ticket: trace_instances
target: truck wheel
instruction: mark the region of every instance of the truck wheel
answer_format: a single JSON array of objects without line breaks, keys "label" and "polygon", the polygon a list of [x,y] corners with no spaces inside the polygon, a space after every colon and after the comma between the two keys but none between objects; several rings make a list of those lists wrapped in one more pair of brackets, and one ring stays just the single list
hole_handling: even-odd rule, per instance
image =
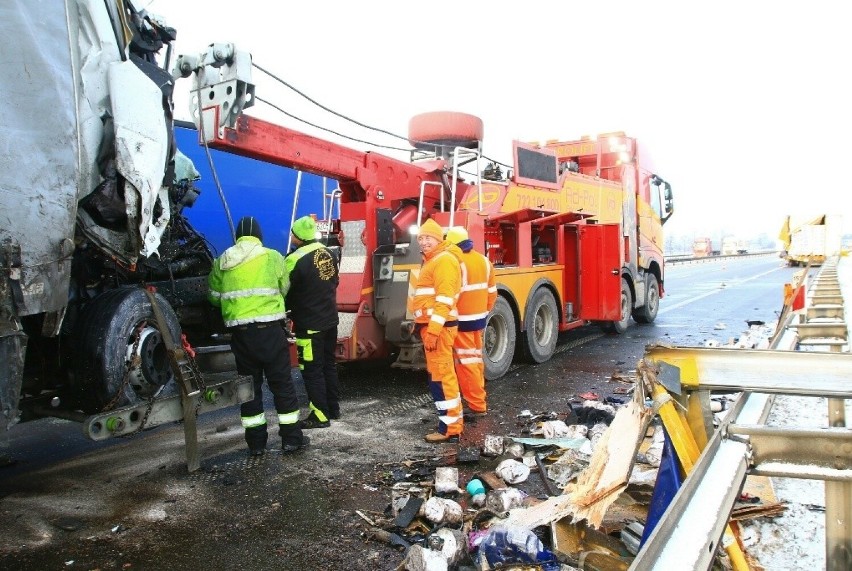
[{"label": "truck wheel", "polygon": [[[177,392],[165,344],[148,297],[140,288],[132,287],[108,291],[97,298],[86,307],[78,331],[79,350],[77,372],[89,397],[83,406],[91,412],[99,412],[108,404],[112,408],[143,402],[158,393],[164,395]],[[162,296],[155,294],[165,321],[175,343],[179,342],[181,330],[177,316]],[[127,372],[128,364],[136,354],[139,363]]]},{"label": "truck wheel", "polygon": [[622,277],[621,284],[621,320],[617,321],[603,322],[602,328],[606,333],[622,334],[627,330],[630,320],[633,302],[629,286],[626,280]]},{"label": "truck wheel", "polygon": [[525,352],[527,359],[535,363],[539,363],[549,360],[555,349],[558,335],[559,317],[556,301],[551,291],[544,287],[539,287],[529,301],[524,319],[525,327]]},{"label": "truck wheel", "polygon": [[467,148],[475,148],[483,138],[483,123],[481,119],[473,115],[458,112],[441,111],[418,114],[410,119],[408,132],[409,142],[413,147],[431,149],[433,145],[461,146]]},{"label": "truck wheel", "polygon": [[652,323],[656,318],[659,308],[659,284],[654,274],[649,273],[645,275],[646,301],[645,305],[634,310],[632,314],[634,320],[640,323]]},{"label": "truck wheel", "polygon": [[486,380],[492,380],[502,377],[509,369],[513,359],[516,340],[516,328],[514,314],[508,302],[502,297],[498,297],[487,319],[485,330],[483,334],[483,356]]}]

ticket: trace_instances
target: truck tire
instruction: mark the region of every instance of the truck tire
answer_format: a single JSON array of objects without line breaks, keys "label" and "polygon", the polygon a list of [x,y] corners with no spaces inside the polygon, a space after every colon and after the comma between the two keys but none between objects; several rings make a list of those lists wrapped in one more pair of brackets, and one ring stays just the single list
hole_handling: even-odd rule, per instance
[{"label": "truck tire", "polygon": [[[108,404],[111,408],[142,403],[155,394],[165,395],[176,393],[176,386],[162,335],[147,295],[138,286],[107,291],[94,300],[85,308],[78,329],[77,376],[87,396],[86,402],[80,404],[89,412],[99,412]],[[165,321],[175,343],[179,343],[181,330],[177,316],[162,296],[155,294]],[[139,365],[131,370],[127,383],[124,382],[130,352],[138,336],[140,342],[135,346],[140,357]]]},{"label": "truck tire", "polygon": [[473,115],[458,112],[440,111],[419,114],[410,119],[408,133],[409,143],[416,148],[431,149],[433,145],[459,146],[467,148],[476,148],[484,133],[483,123],[481,119]]},{"label": "truck tire", "polygon": [[498,297],[488,317],[483,335],[483,357],[485,372],[485,380],[492,380],[502,377],[509,369],[512,363],[516,342],[516,324],[514,314],[510,305],[504,297]]},{"label": "truck tire", "polygon": [[651,323],[655,320],[658,313],[660,297],[659,296],[659,284],[655,275],[651,273],[645,274],[644,286],[646,290],[645,295],[646,304],[641,307],[635,309],[632,313],[633,319],[638,323]]},{"label": "truck tire", "polygon": [[601,326],[604,331],[608,333],[621,334],[627,330],[631,316],[633,301],[629,286],[626,280],[622,277],[621,284],[621,311],[622,319],[618,321],[614,321],[604,322]]},{"label": "truck tire", "polygon": [[554,352],[558,336],[559,316],[557,305],[552,292],[545,287],[539,287],[530,298],[525,313],[524,321],[525,327],[525,354],[528,360],[534,363],[541,363],[550,359]]}]

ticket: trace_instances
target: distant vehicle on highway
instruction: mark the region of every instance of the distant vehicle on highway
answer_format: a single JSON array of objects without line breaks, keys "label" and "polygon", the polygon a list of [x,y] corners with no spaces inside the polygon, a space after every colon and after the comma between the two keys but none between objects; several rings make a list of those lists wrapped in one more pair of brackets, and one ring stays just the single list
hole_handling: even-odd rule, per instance
[{"label": "distant vehicle on highway", "polygon": [[838,254],[841,248],[841,233],[842,219],[840,214],[826,214],[811,218],[804,218],[800,215],[796,216],[792,215],[786,217],[779,237],[783,244],[784,250],[782,254],[790,266],[821,265],[827,257]]},{"label": "distant vehicle on highway", "polygon": [[693,256],[697,258],[718,255],[719,252],[713,250],[712,242],[709,237],[696,237],[693,243]]},{"label": "distant vehicle on highway", "polygon": [[746,254],[748,251],[748,242],[745,240],[731,236],[724,238],[722,242],[721,255],[737,255]]}]

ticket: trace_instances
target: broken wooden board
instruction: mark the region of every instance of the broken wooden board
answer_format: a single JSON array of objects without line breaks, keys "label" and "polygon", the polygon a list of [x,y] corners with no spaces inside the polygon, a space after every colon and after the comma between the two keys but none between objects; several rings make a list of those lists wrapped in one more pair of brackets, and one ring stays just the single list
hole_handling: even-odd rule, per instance
[{"label": "broken wooden board", "polygon": [[747,494],[750,496],[760,498],[761,502],[766,504],[777,503],[778,499],[774,491],[771,479],[767,476],[751,475],[747,475],[741,494]]},{"label": "broken wooden board", "polygon": [[591,527],[599,527],[608,508],[626,487],[639,445],[644,437],[647,425],[653,416],[653,410],[644,406],[644,391],[635,391],[633,400],[617,410],[612,423],[604,433],[592,455],[589,465],[578,477],[576,484],[567,487],[562,495],[549,498],[536,506],[511,510],[506,525],[516,525],[530,529],[557,521],[571,515],[574,521],[586,520]]},{"label": "broken wooden board", "polygon": [[618,410],[612,423],[599,442],[592,456],[589,467],[580,474],[571,496],[574,503],[580,508],[575,513],[575,519],[586,519],[592,527],[599,527],[609,505],[613,503],[621,491],[626,488],[635,459],[637,448],[644,438],[646,427],[653,416],[653,410],[645,406],[644,402],[634,399]]},{"label": "broken wooden board", "polygon": [[732,510],[730,519],[734,521],[740,521],[762,517],[775,517],[783,514],[788,508],[786,502],[776,502],[769,504],[757,504],[740,506],[736,507]]}]

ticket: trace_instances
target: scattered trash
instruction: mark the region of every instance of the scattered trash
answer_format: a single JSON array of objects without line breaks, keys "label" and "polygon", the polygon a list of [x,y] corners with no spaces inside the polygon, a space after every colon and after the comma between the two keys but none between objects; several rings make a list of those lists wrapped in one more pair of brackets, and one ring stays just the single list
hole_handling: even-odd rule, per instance
[{"label": "scattered trash", "polygon": [[[764,504],[750,504],[740,507],[736,507],[732,510],[730,519],[733,521],[738,521],[750,519],[777,516],[783,514],[788,508],[787,504],[782,502],[775,502]],[[825,508],[817,505],[813,511],[819,511],[824,512]]]},{"label": "scattered trash", "polygon": [[428,541],[436,538],[441,540],[441,546],[439,550],[447,561],[450,566],[457,564],[463,559],[467,552],[468,548],[467,541],[464,533],[459,530],[443,527],[428,537]]},{"label": "scattered trash", "polygon": [[559,491],[552,486],[548,477],[546,469],[544,465],[540,456],[537,453],[534,457],[537,469],[542,482],[549,497],[555,496],[559,495]]},{"label": "scattered trash", "polygon": [[411,496],[399,512],[393,522],[394,526],[401,528],[406,528],[420,512],[424,503],[423,498]]},{"label": "scattered trash", "polygon": [[482,449],[482,454],[486,456],[498,456],[504,453],[505,447],[504,437],[499,435],[485,435],[484,442]]},{"label": "scattered trash", "polygon": [[410,543],[397,534],[378,528],[374,527],[369,530],[368,538],[373,539],[377,539],[390,545],[405,548],[411,547]]},{"label": "scattered trash", "polygon": [[520,443],[514,442],[510,442],[505,444],[504,449],[504,455],[514,458],[518,459],[523,457],[525,450],[524,445]]},{"label": "scattered trash", "polygon": [[664,441],[664,432],[662,426],[657,425],[654,430],[651,444],[644,452],[637,455],[637,460],[654,467],[659,467],[660,465],[663,451]]},{"label": "scattered trash", "polygon": [[485,494],[486,491],[483,483],[479,478],[474,478],[467,483],[466,490],[470,496],[475,496],[481,494]]},{"label": "scattered trash", "polygon": [[[568,449],[558,459],[547,467],[547,476],[552,480],[558,484],[560,488],[564,488],[569,481],[588,466],[590,455],[576,450]],[[584,439],[588,445],[589,450],[591,448],[588,439]]]},{"label": "scattered trash", "polygon": [[478,447],[460,447],[458,450],[456,459],[457,463],[474,463],[479,461],[480,457],[480,451]]},{"label": "scattered trash", "polygon": [[523,463],[513,459],[506,459],[501,462],[494,471],[507,483],[510,484],[516,484],[525,481],[528,477],[531,469]]},{"label": "scattered trash", "polygon": [[[551,549],[558,556],[562,556],[565,560],[577,563],[580,568],[612,571],[625,570],[629,567],[625,557],[630,554],[630,548],[614,537],[588,526],[583,522],[573,523],[567,518],[551,524]],[[639,539],[634,540],[638,548]],[[636,532],[635,527],[630,536]],[[639,533],[641,537],[641,524]],[[631,541],[632,537],[626,540]]]},{"label": "scattered trash", "polygon": [[463,514],[462,506],[453,500],[434,496],[428,499],[423,508],[424,515],[430,522],[452,525],[462,524]]},{"label": "scattered trash", "polygon": [[639,553],[640,545],[644,530],[644,526],[638,522],[630,522],[621,530],[620,535],[622,542],[631,555],[635,555]]},{"label": "scattered trash", "polygon": [[[594,390],[574,395],[562,411],[521,410],[506,435],[489,434],[482,437],[481,447],[461,447],[445,456],[385,464],[377,484],[391,487],[391,504],[384,512],[357,513],[369,526],[362,536],[406,549],[405,560],[399,569],[422,571],[473,571],[520,565],[547,571],[561,569],[557,557],[568,567],[589,569],[626,570],[639,548],[663,452],[664,432],[660,424],[652,422],[655,410],[645,398],[645,370],[641,367],[630,376],[629,386],[616,387],[614,392],[631,398],[602,397]],[[760,503],[765,492],[744,492],[740,504],[731,515],[732,520],[776,515],[788,508],[782,503]],[[713,396],[713,409],[727,410],[734,395]],[[538,471],[538,478],[530,478],[531,469]]]},{"label": "scattered trash", "polygon": [[534,563],[539,564],[544,571],[558,571],[561,567],[554,554],[545,548],[540,539],[530,530],[518,527],[495,526],[491,528],[479,546],[480,565],[488,564],[489,568],[499,566],[507,566],[514,564]]},{"label": "scattered trash", "polygon": [[577,423],[585,425],[590,428],[599,423],[611,424],[615,414],[615,406],[593,401],[586,401],[587,405],[574,409],[577,416]]},{"label": "scattered trash", "polygon": [[561,438],[572,438],[585,437],[589,429],[583,425],[571,425],[570,427],[564,422],[560,420],[553,420],[541,423],[540,428],[531,434],[539,434],[544,438],[548,439]]},{"label": "scattered trash", "polygon": [[405,559],[403,563],[404,569],[411,571],[446,571],[448,568],[448,562],[441,552],[429,549],[420,545],[412,545],[407,551]]},{"label": "scattered trash", "polygon": [[517,488],[506,487],[489,491],[486,496],[485,505],[487,509],[497,514],[502,514],[514,508],[522,506],[525,499],[527,497],[525,493]]},{"label": "scattered trash", "polygon": [[486,487],[490,489],[497,489],[502,488],[506,486],[506,484],[499,475],[494,472],[486,472],[478,475],[478,478],[482,480]]},{"label": "scattered trash", "polygon": [[452,493],[456,493],[459,491],[458,484],[459,472],[457,467],[437,467],[435,473],[435,491],[440,494]]}]

